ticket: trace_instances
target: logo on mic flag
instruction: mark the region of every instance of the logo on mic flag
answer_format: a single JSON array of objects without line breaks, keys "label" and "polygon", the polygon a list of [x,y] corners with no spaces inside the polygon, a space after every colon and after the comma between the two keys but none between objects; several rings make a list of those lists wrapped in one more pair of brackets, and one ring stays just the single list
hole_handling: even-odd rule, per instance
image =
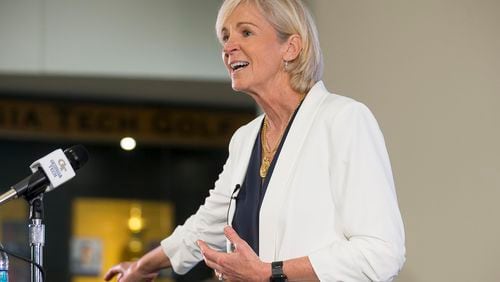
[{"label": "logo on mic flag", "polygon": [[70,164],[68,165],[70,162],[63,151],[59,149],[53,152],[34,162],[30,167],[33,173],[37,171],[37,170],[42,169],[50,181],[50,184],[47,189],[46,192],[50,191],[55,188],[66,182],[75,176],[75,172]]}]

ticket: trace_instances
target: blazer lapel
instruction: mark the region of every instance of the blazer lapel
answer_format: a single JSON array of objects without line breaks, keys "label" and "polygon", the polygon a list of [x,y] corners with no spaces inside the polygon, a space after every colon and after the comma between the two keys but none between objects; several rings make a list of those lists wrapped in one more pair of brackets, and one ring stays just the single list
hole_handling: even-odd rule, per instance
[{"label": "blazer lapel", "polygon": [[[235,189],[236,185],[242,185],[247,171],[252,150],[262,122],[264,116],[262,115],[251,122],[245,130],[248,132],[242,133],[240,138],[244,139],[234,151],[239,155],[235,158],[234,171],[231,180],[231,189]],[[228,222],[231,223],[233,219],[236,205],[234,204],[229,212],[228,217]],[[234,195],[234,197],[238,195],[239,191]]]},{"label": "blazer lapel", "polygon": [[317,111],[319,107],[328,93],[324,87],[323,83],[320,81],[313,87],[304,100],[292,124],[284,142],[266,191],[260,211],[259,228],[259,256],[265,261],[272,261],[276,259],[276,249],[279,232],[281,228],[278,226],[283,204],[287,196],[290,177],[293,172],[301,148],[312,124]]}]

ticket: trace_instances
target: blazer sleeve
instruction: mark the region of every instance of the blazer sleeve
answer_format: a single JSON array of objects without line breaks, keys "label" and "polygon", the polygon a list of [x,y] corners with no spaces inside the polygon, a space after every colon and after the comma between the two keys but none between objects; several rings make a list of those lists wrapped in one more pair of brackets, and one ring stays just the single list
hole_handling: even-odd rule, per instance
[{"label": "blazer sleeve", "polygon": [[342,165],[334,166],[338,171],[331,173],[340,179],[334,179],[331,183],[342,183],[336,187],[332,188],[332,196],[336,205],[337,219],[346,240],[336,241],[324,248],[316,251],[308,256],[315,271],[321,281],[390,281],[397,275],[405,261],[404,230],[396,195],[390,163],[385,144],[382,134],[376,121],[369,109],[361,103],[354,101],[343,107],[331,122],[330,133],[335,158],[342,158],[335,161]]},{"label": "blazer sleeve", "polygon": [[183,225],[176,227],[173,233],[161,242],[162,249],[170,260],[173,270],[179,274],[184,274],[202,260],[202,256],[196,241],[201,239],[213,248],[220,251],[225,251],[226,245],[226,241],[223,230],[226,224],[226,215],[233,187],[231,185],[231,179],[234,155],[233,149],[238,130],[233,136],[230,142],[229,149],[229,156],[218,179],[215,183],[214,188],[209,191],[209,195],[205,200],[204,204],[200,206],[196,213],[189,217]]}]

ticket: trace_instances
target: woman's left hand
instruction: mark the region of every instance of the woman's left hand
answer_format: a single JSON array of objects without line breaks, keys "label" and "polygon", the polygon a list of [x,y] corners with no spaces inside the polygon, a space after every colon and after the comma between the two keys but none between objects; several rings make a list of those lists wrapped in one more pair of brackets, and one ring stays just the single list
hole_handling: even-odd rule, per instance
[{"label": "woman's left hand", "polygon": [[198,240],[197,242],[203,255],[206,265],[215,270],[215,272],[219,280],[234,281],[269,281],[269,277],[271,276],[271,269],[270,264],[262,262],[250,246],[242,239],[238,235],[232,227],[226,226],[224,230],[225,235],[234,246],[234,251],[231,253],[219,252],[209,247],[204,241]]}]

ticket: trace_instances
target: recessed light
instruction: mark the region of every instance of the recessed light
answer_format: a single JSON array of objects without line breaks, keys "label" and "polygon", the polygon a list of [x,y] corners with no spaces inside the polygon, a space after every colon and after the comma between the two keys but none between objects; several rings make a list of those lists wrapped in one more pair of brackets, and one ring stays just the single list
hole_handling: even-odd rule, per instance
[{"label": "recessed light", "polygon": [[136,148],[136,142],[134,138],[130,137],[125,137],[121,139],[120,144],[120,145],[123,150],[130,151]]}]

